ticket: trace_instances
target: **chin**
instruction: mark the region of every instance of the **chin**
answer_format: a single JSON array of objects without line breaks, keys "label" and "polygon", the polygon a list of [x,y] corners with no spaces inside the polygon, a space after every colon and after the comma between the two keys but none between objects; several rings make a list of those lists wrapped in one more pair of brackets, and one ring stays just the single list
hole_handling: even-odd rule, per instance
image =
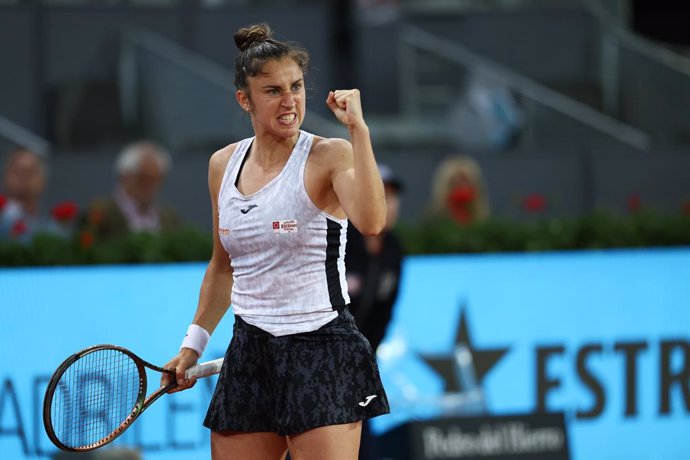
[{"label": "chin", "polygon": [[288,138],[292,137],[298,134],[301,128],[301,123],[296,123],[292,126],[280,126],[275,130],[279,136],[283,137]]}]

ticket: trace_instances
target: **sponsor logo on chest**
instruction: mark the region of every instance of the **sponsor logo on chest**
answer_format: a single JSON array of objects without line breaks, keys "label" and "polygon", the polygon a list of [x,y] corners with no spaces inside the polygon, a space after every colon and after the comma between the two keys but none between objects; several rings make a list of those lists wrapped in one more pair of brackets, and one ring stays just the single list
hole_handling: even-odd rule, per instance
[{"label": "sponsor logo on chest", "polygon": [[295,233],[298,231],[298,227],[297,220],[293,219],[283,220],[273,221],[272,224],[273,232],[281,234],[290,233]]}]

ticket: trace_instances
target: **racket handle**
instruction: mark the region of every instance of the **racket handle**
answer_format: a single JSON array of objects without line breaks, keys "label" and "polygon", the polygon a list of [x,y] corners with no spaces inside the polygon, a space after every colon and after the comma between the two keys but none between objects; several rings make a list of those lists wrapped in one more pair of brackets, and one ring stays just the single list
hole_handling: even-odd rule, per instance
[{"label": "racket handle", "polygon": [[219,373],[221,369],[223,362],[223,357],[218,359],[198,364],[186,370],[185,374],[185,378],[189,378],[196,377],[198,378],[205,377]]}]

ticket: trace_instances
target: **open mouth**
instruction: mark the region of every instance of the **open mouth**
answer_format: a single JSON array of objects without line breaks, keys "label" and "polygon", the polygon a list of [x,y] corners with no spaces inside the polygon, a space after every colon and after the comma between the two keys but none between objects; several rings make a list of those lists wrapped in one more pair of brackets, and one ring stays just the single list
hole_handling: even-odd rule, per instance
[{"label": "open mouth", "polygon": [[294,124],[296,122],[297,118],[296,114],[293,113],[289,114],[281,115],[278,119],[279,123],[286,126],[290,126]]}]

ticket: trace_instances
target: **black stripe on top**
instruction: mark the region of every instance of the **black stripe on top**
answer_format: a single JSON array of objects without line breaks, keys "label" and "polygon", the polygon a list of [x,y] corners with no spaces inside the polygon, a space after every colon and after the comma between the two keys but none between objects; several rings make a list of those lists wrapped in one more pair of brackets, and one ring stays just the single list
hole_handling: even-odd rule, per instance
[{"label": "black stripe on top", "polygon": [[239,182],[239,180],[241,173],[249,155],[251,147],[252,147],[253,141],[252,141],[246,151],[239,167],[234,183],[235,187],[237,187]]},{"label": "black stripe on top", "polygon": [[342,230],[342,226],[338,223],[327,218],[327,241],[325,267],[328,291],[331,304],[334,310],[341,310],[345,305],[345,301],[342,294],[342,287],[340,282],[340,278],[338,270],[338,260],[340,252],[340,239]]}]

